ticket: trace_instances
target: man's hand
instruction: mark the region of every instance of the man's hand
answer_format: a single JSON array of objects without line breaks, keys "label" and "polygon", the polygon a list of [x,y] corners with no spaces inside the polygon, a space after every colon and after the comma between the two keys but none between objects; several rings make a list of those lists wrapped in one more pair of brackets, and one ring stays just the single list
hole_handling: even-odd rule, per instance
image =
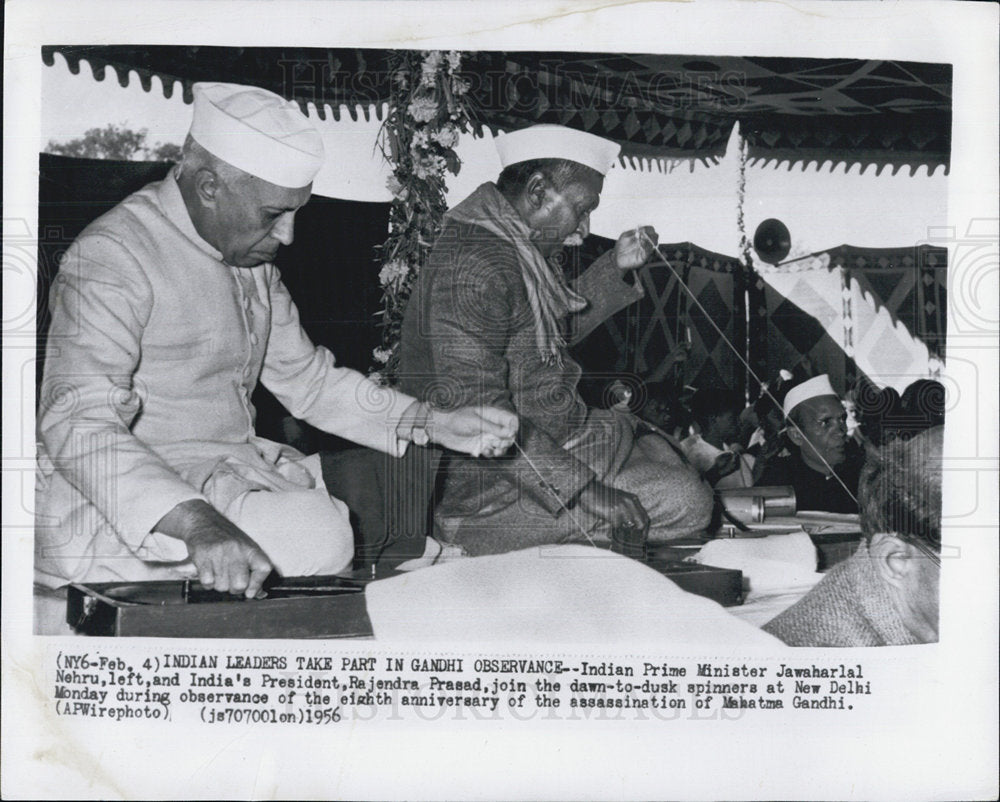
[{"label": "man's hand", "polygon": [[618,239],[614,248],[614,254],[617,267],[623,271],[639,269],[648,259],[655,249],[658,242],[658,235],[652,226],[643,226],[624,232]]},{"label": "man's hand", "polygon": [[244,594],[248,599],[257,597],[264,581],[274,568],[269,559],[250,537],[206,502],[194,499],[176,506],[154,526],[155,531],[180,539],[187,545],[190,558],[197,569],[200,583],[207,588],[234,594]]},{"label": "man's hand", "polygon": [[608,523],[613,528],[622,528],[645,529],[649,523],[648,515],[635,495],[618,489],[595,480],[583,489],[576,500],[575,507],[587,515]]},{"label": "man's hand", "polygon": [[739,455],[730,451],[725,451],[716,457],[712,465],[705,473],[703,477],[708,483],[714,486],[720,479],[733,473],[739,468]]},{"label": "man's hand", "polygon": [[476,457],[482,456],[493,457],[501,455],[513,444],[518,428],[518,418],[514,413],[494,407],[474,407],[468,406],[449,411],[431,409],[427,429],[432,441],[453,450],[463,452]]}]

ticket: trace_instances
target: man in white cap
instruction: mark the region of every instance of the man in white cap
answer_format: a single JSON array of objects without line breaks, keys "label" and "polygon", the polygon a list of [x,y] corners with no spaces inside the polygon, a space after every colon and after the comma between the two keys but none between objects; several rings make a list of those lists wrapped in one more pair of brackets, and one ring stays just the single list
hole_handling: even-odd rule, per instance
[{"label": "man in white cap", "polygon": [[251,395],[259,379],[293,414],[319,428],[395,456],[429,440],[468,453],[498,453],[511,444],[517,421],[508,411],[476,408],[441,412],[335,364],[331,352],[310,342],[272,260],[281,246],[292,242],[295,213],[309,200],[312,180],[323,162],[322,138],[295,104],[262,89],[224,84],[197,84],[192,125],[181,162],[167,178],[144,188],[92,223],[69,248],[51,293],[52,318],[38,418],[40,444],[36,542],[36,576],[43,584],[197,577],[204,585],[254,598],[272,569],[291,576],[336,572],[350,565],[354,545],[346,506],[326,493],[318,459],[255,436]]},{"label": "man in white cap", "polygon": [[657,436],[640,437],[635,418],[617,411],[589,409],[576,391],[582,370],[569,356],[564,331],[576,342],[610,315],[642,296],[641,287],[626,280],[627,272],[641,267],[655,248],[657,236],[650,226],[623,233],[614,247],[569,287],[555,259],[564,245],[579,244],[588,233],[590,216],[599,203],[605,175],[619,154],[617,143],[561,126],[540,125],[498,137],[497,145],[503,170],[496,183],[484,184],[446,215],[444,226],[409,300],[401,333],[400,368],[402,389],[424,399],[440,399],[445,405],[493,404],[517,413],[522,428],[517,451],[487,466],[449,456],[434,522],[439,536],[474,554],[496,553],[534,545],[607,536],[612,528],[651,526],[650,540],[663,540],[699,532],[709,523],[712,493],[691,468]]},{"label": "man in white cap", "polygon": [[797,509],[850,513],[858,513],[857,488],[864,455],[854,449],[847,435],[847,413],[841,400],[832,387],[828,375],[824,374],[807,380],[789,389],[784,398],[782,408],[786,423],[785,435],[789,445],[790,455],[772,459],[765,468],[757,485],[790,485],[795,488]]}]

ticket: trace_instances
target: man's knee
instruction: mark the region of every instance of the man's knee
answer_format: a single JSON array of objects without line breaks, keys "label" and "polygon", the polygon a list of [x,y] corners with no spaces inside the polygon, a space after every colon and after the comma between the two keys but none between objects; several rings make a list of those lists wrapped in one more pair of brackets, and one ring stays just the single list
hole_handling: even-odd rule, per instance
[{"label": "man's knee", "polygon": [[329,496],[322,490],[280,493],[256,491],[247,494],[231,519],[254,539],[267,555],[278,572],[284,576],[304,576],[337,573],[350,567],[353,558],[354,544],[348,509],[342,502]]},{"label": "man's knee", "polygon": [[326,532],[321,534],[312,541],[301,544],[296,555],[284,558],[284,565],[276,563],[276,567],[283,576],[303,576],[333,574],[349,569],[353,560],[354,551],[353,536]]},{"label": "man's knee", "polygon": [[651,523],[650,536],[652,540],[685,536],[706,529],[710,524],[713,505],[713,494],[711,488],[688,466],[680,465],[669,469],[662,469],[654,475],[647,475],[646,481],[640,481],[644,488],[638,494],[649,514]]},{"label": "man's knee", "polygon": [[693,529],[700,530],[706,528],[710,522],[714,500],[712,489],[694,470],[690,469],[685,472],[682,482],[683,487],[678,495],[684,504],[685,515],[684,519]]},{"label": "man's knee", "polygon": [[349,517],[349,510],[343,502],[331,497],[322,498],[319,493],[312,493],[309,508],[300,510],[300,528],[294,535],[295,543],[293,548],[289,549],[283,559],[284,565],[276,564],[279,572],[286,576],[305,576],[337,573],[351,567],[354,553],[354,539]]}]

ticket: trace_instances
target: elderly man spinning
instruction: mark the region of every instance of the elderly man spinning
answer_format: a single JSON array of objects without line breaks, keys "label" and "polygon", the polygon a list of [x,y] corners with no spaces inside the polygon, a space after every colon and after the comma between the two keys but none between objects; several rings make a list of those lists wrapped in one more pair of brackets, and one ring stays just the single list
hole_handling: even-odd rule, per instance
[{"label": "elderly man spinning", "polygon": [[485,184],[447,214],[441,234],[409,300],[401,332],[401,389],[450,408],[463,404],[490,404],[516,412],[522,425],[518,453],[487,465],[449,458],[435,521],[439,534],[472,554],[498,553],[532,545],[584,539],[614,527],[651,525],[651,540],[683,536],[705,528],[711,513],[711,490],[658,435],[640,437],[635,419],[616,411],[588,409],[576,390],[582,371],[566,352],[565,325],[569,323],[571,341],[580,339],[611,314],[641,296],[641,289],[623,280],[627,271],[641,267],[655,247],[655,232],[647,227],[622,234],[613,251],[595,262],[570,288],[554,259],[564,244],[582,242],[619,145],[592,135],[559,126],[540,125],[498,137],[497,144],[503,170],[497,182]]},{"label": "elderly man spinning", "polygon": [[349,565],[354,544],[346,506],[325,492],[318,459],[255,436],[251,395],[259,379],[294,414],[318,427],[394,456],[403,455],[410,441],[435,443],[472,454],[502,452],[512,441],[517,423],[511,413],[495,409],[432,410],[408,396],[376,385],[354,370],[336,367],[330,351],[313,345],[300,327],[297,310],[272,262],[279,247],[292,241],[295,212],[309,200],[312,180],[324,160],[321,137],[295,105],[267,91],[225,84],[200,84],[195,87],[194,117],[182,160],[170,176],[139,191],[90,225],[70,247],[51,293],[52,318],[38,422],[40,440],[36,564],[39,581],[53,586],[70,581],[142,580],[197,575],[205,586],[254,597],[272,568],[286,575],[333,573]]}]

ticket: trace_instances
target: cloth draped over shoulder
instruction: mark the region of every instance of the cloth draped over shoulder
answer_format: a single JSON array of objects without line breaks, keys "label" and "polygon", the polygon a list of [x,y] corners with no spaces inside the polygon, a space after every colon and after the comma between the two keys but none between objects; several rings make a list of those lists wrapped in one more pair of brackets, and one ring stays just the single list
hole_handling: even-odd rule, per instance
[{"label": "cloth draped over shoulder", "polygon": [[492,183],[484,183],[471,195],[446,214],[447,218],[481,227],[514,245],[536,327],[536,340],[541,358],[546,362],[561,362],[566,343],[561,330],[562,322],[568,314],[581,311],[589,306],[587,298],[573,291],[566,283],[561,271],[550,267],[537,248],[531,244],[530,229],[518,215],[510,213],[510,206]]},{"label": "cloth draped over shoulder", "polygon": [[[567,321],[556,317],[562,309],[580,304],[569,299],[562,276],[538,273],[540,284],[525,276],[525,270],[555,272],[538,254],[527,259],[528,250],[536,250],[516,211],[493,185],[484,185],[445,218],[442,230],[410,296],[401,329],[399,383],[404,392],[445,409],[466,405],[493,405],[517,413],[521,425],[517,442],[543,476],[539,479],[522,454],[512,453],[499,460],[476,460],[449,454],[442,497],[434,516],[465,512],[502,502],[519,487],[553,515],[595,477],[593,470],[562,447],[580,434],[588,418],[588,409],[576,390],[582,370],[567,351],[559,328]],[[586,308],[569,316],[575,337],[581,338],[603,320],[641,295],[627,283],[609,255],[596,260],[573,284],[572,294],[590,301]],[[535,307],[547,306],[550,324],[540,323],[532,305],[529,284],[536,287]]]}]

